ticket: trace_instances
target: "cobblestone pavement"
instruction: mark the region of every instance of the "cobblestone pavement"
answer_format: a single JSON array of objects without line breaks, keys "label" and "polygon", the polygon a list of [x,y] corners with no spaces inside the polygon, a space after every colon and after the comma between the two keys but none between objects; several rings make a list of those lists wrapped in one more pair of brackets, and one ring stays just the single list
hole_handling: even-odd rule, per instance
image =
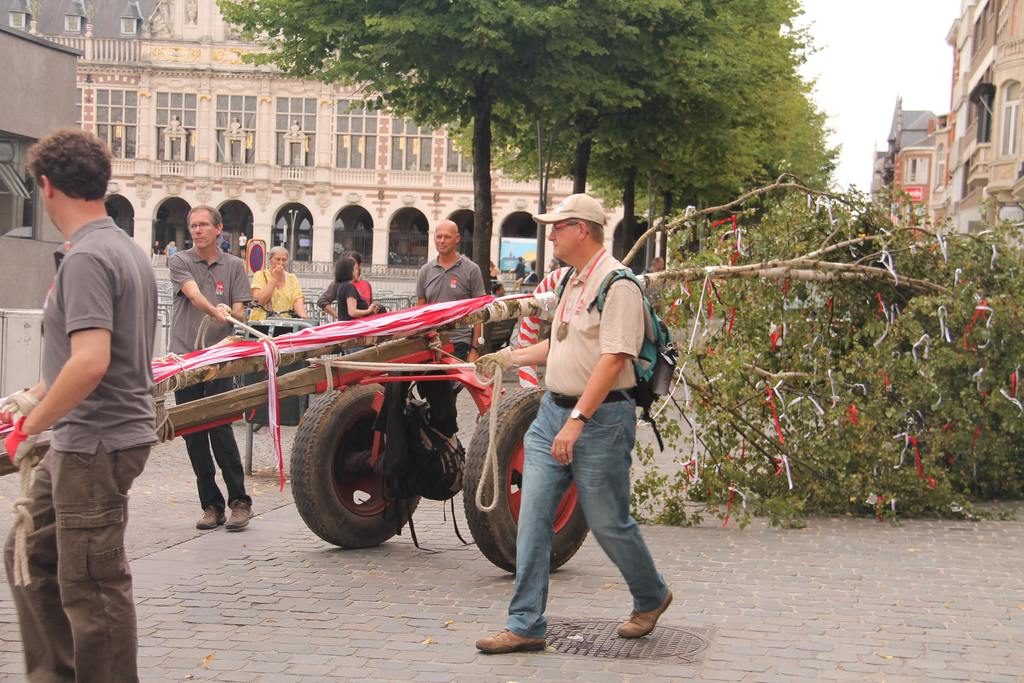
[{"label": "cobblestone pavement", "polygon": [[[348,680],[445,681],[644,681],[667,680],[780,681],[806,680],[893,681],[1021,681],[1024,675],[1024,522],[908,521],[898,528],[868,519],[812,519],[803,530],[777,530],[757,522],[746,530],[710,524],[697,528],[648,527],[643,530],[659,566],[674,590],[675,602],[662,619],[664,626],[709,630],[708,647],[695,665],[672,659],[620,660],[548,652],[488,657],[474,651],[475,638],[502,628],[512,577],[489,563],[474,547],[460,545],[439,503],[423,503],[414,518],[423,549],[416,549],[405,533],[377,548],[353,551],[334,548],[316,538],[299,519],[288,490],[278,492],[266,435],[256,434],[258,475],[249,480],[258,516],[244,533],[198,532],[192,527],[199,514],[191,473],[181,440],[158,446],[133,491],[128,543],[135,577],[142,680],[152,682],[194,680],[290,682]],[[629,595],[621,579],[591,538],[576,557],[552,577],[549,613],[555,618],[619,619],[629,612]],[[22,680],[23,664],[14,608],[5,584],[0,590],[0,680]],[[18,488],[14,476],[0,479],[0,504],[11,502]],[[0,531],[6,533],[10,516],[0,513]],[[289,444],[295,429],[284,428]],[[461,497],[456,503],[462,530]]]}]

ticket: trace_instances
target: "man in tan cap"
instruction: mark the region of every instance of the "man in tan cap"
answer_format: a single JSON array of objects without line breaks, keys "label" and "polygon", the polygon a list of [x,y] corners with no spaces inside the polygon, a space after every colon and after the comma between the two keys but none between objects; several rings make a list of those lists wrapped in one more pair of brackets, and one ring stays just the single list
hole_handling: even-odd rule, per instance
[{"label": "man in tan cap", "polygon": [[547,363],[546,389],[536,418],[524,438],[525,458],[517,538],[516,579],[506,630],[475,642],[481,652],[493,654],[544,649],[547,623],[545,617],[555,508],[565,491],[574,480],[585,517],[601,547],[622,573],[633,597],[633,612],[617,629],[622,638],[636,638],[649,634],[673,597],[657,569],[630,511],[630,466],[636,426],[633,361],[642,346],[644,330],[642,295],[634,283],[622,279],[610,286],[602,313],[590,306],[607,274],[625,267],[603,248],[605,215],[599,202],[585,194],[572,194],[551,212],[533,217],[537,222],[550,225],[554,256],[574,268],[554,313],[551,338],[529,347],[514,350],[506,348],[477,360],[481,372]]}]

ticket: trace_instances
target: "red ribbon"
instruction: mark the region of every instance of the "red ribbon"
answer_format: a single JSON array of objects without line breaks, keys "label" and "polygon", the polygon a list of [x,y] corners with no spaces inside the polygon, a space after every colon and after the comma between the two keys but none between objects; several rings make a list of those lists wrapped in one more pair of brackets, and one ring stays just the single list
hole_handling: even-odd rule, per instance
[{"label": "red ribbon", "polygon": [[887,393],[889,390],[890,384],[890,380],[888,375],[886,371],[882,370],[878,372],[883,377],[883,391]]},{"label": "red ribbon", "polygon": [[876,292],[876,298],[879,304],[880,312],[883,317],[887,317],[887,313],[886,313],[884,301],[880,292]]},{"label": "red ribbon", "polygon": [[974,452],[976,443],[982,432],[982,425],[977,425],[975,429],[972,437],[970,449],[973,454]]},{"label": "red ribbon", "polygon": [[981,299],[975,309],[974,313],[970,322],[965,329],[963,337],[963,349],[968,350],[968,338],[978,320],[984,314],[988,312],[983,309],[983,307],[987,307],[987,299]]},{"label": "red ribbon", "polygon": [[919,479],[925,480],[922,461],[917,438],[911,435],[908,437],[909,441],[913,447],[915,456],[915,465],[918,473]]},{"label": "red ribbon", "polygon": [[858,426],[859,422],[859,413],[857,408],[855,404],[850,404],[846,412],[847,416],[850,421],[854,426]]},{"label": "red ribbon", "polygon": [[773,353],[777,351],[777,348],[782,338],[782,330],[781,326],[777,326],[770,332],[770,340],[771,350]]},{"label": "red ribbon", "polygon": [[1018,375],[1018,371],[1015,369],[1010,375],[1010,395],[1012,398],[1016,398],[1018,390],[1018,386],[1019,380]]},{"label": "red ribbon", "polygon": [[729,311],[729,315],[727,329],[727,337],[732,335],[733,328],[735,321],[736,311],[735,307],[730,307]]},{"label": "red ribbon", "polygon": [[771,387],[766,387],[766,391],[769,405],[770,405],[775,428],[778,437],[781,444],[785,444],[784,437],[779,420],[774,399],[774,395]]},{"label": "red ribbon", "polygon": [[735,492],[731,485],[729,489],[729,494],[727,502],[726,513],[722,526],[724,529],[727,525],[730,517],[732,504],[733,504]]}]

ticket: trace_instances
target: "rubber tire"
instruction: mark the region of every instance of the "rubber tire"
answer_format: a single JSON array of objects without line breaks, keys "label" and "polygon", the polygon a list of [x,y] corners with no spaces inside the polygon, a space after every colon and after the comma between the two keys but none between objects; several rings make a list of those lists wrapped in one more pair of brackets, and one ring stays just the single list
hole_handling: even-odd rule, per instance
[{"label": "rubber tire", "polygon": [[[509,572],[515,573],[517,525],[509,504],[510,483],[508,476],[511,459],[537,414],[544,390],[537,388],[518,388],[500,401],[496,437],[500,487],[497,506],[490,512],[482,512],[476,508],[475,498],[478,483],[482,477],[489,440],[489,416],[485,414],[478,422],[467,453],[463,493],[464,507],[468,525],[475,541],[485,557],[495,565]],[[581,547],[589,531],[581,506],[577,503],[576,508],[561,530],[555,533],[552,543],[550,567],[552,571],[566,563]],[[485,503],[492,501],[489,482],[484,489],[482,498]]]},{"label": "rubber tire", "polygon": [[344,505],[335,486],[335,469],[337,459],[344,454],[342,447],[347,445],[372,443],[372,434],[363,430],[372,430],[373,404],[376,395],[384,391],[380,385],[365,385],[329,392],[312,400],[298,427],[291,455],[292,494],[299,514],[310,530],[322,539],[337,546],[354,549],[378,546],[396,534],[406,523],[419,502],[419,497],[392,502],[378,514],[371,516],[357,514]]}]

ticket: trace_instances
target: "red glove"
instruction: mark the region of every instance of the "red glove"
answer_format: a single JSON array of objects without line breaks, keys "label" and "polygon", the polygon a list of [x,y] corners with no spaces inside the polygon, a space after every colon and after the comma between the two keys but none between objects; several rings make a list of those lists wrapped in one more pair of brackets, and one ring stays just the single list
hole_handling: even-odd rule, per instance
[{"label": "red glove", "polygon": [[8,455],[12,463],[17,464],[18,457],[26,454],[32,451],[38,438],[38,435],[29,435],[23,431],[23,424],[26,418],[22,417],[15,423],[13,431],[4,439],[4,445]]}]

